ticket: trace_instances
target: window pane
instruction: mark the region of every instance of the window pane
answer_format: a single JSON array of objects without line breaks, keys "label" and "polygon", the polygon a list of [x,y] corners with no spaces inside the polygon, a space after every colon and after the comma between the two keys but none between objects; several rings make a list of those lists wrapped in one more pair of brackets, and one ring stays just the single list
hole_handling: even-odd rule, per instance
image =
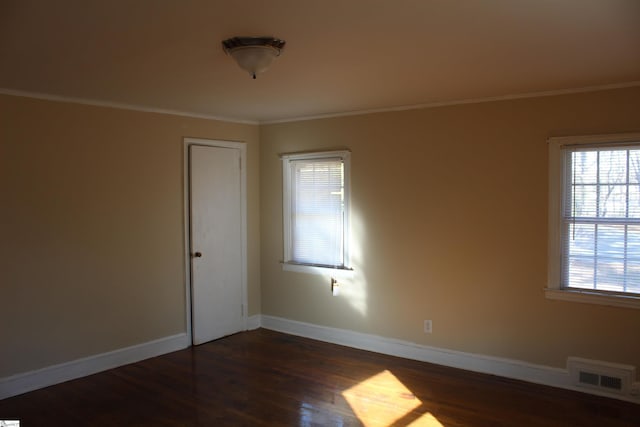
[{"label": "window pane", "polygon": [[637,222],[640,218],[640,149],[637,144],[633,146],[616,146],[603,144],[599,146],[594,144],[588,147],[584,145],[562,147],[568,151],[563,163],[564,167],[562,178],[565,184],[563,189],[562,248],[562,261],[561,268],[563,280],[562,286],[596,290],[640,293],[640,226]]},{"label": "window pane", "polygon": [[292,210],[291,214],[292,234],[292,260],[301,263],[340,266],[344,264],[343,232],[344,228],[344,173],[343,164],[341,159],[292,160]]},{"label": "window pane", "polygon": [[626,206],[627,208],[627,193],[626,195],[627,185],[603,185],[599,187],[600,194],[599,211],[599,217],[618,218],[625,218],[627,215]]},{"label": "window pane", "polygon": [[563,268],[565,275],[565,286],[599,290],[618,291],[637,290],[640,277],[640,231],[637,226],[627,222],[627,218],[640,218],[640,150],[615,149],[588,151],[574,151],[571,156],[567,201],[571,205],[567,207],[569,214],[565,216],[565,253]]},{"label": "window pane", "polygon": [[599,172],[599,182],[605,184],[615,184],[626,183],[627,179],[627,150],[615,150],[611,151],[600,151],[598,168]]},{"label": "window pane", "polygon": [[594,289],[594,268],[596,237],[596,228],[594,224],[577,224],[569,223],[568,228],[569,232],[567,237],[568,253],[568,260],[566,274],[566,281],[568,286],[591,289]]},{"label": "window pane", "polygon": [[636,184],[640,183],[640,150],[636,149],[629,151],[629,182]]},{"label": "window pane", "polygon": [[640,288],[640,226],[633,226],[621,224],[575,224],[568,223],[567,243],[568,253],[566,265],[566,284],[570,287],[610,291],[629,292],[638,292]]},{"label": "window pane", "polygon": [[586,289],[594,289],[594,258],[590,257],[573,257],[569,259],[568,266],[568,271],[567,286]]},{"label": "window pane", "polygon": [[575,185],[573,191],[574,199],[573,204],[570,208],[574,217],[596,217],[597,207],[597,185]]},{"label": "window pane", "polygon": [[581,184],[593,184],[597,183],[597,161],[598,157],[596,151],[580,151],[572,153],[572,163],[574,170],[573,169],[575,179],[574,182]]},{"label": "window pane", "polygon": [[625,225],[620,225],[600,224],[597,228],[597,254],[598,258],[625,258]]},{"label": "window pane", "polygon": [[595,249],[595,226],[592,224],[569,224],[569,233],[568,237],[569,251],[569,257],[581,256],[584,257],[593,257]]},{"label": "window pane", "polygon": [[640,293],[640,225],[629,225],[627,229],[627,277],[626,284],[628,292],[636,292]]},{"label": "window pane", "polygon": [[630,184],[628,192],[629,192],[628,199],[628,218],[640,218],[640,186],[637,184]]},{"label": "window pane", "polygon": [[624,291],[625,274],[624,261],[598,257],[597,271],[596,276],[596,289],[608,291]]}]

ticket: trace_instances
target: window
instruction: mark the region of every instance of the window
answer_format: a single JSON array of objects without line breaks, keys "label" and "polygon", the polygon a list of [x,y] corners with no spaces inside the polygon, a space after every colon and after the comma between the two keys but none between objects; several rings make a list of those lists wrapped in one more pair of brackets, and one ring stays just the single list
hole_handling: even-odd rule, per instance
[{"label": "window", "polygon": [[546,295],[551,298],[640,308],[640,135],[627,135],[551,138],[549,142],[550,155],[549,246],[549,281]]},{"label": "window", "polygon": [[350,153],[346,151],[326,152],[282,155],[283,169],[284,262],[284,269],[309,272],[315,272],[319,269],[349,270],[349,165]]}]

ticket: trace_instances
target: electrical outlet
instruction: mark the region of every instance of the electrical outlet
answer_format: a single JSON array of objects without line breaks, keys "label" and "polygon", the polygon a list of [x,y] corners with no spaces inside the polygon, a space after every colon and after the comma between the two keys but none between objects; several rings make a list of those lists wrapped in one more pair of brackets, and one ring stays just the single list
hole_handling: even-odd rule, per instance
[{"label": "electrical outlet", "polygon": [[424,320],[424,333],[431,334],[432,332],[432,320]]}]

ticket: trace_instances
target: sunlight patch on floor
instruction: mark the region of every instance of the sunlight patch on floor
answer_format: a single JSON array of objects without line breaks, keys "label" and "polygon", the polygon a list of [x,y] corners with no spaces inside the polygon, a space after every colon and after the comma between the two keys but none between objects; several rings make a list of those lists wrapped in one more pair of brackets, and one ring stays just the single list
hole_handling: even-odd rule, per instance
[{"label": "sunlight patch on floor", "polygon": [[432,414],[427,412],[414,421],[407,425],[409,426],[422,427],[444,427]]},{"label": "sunlight patch on floor", "polygon": [[343,396],[347,401],[358,418],[367,427],[385,427],[394,425],[436,427],[444,427],[432,414],[425,410],[423,403],[399,380],[390,371],[386,370],[369,378],[342,392]]}]

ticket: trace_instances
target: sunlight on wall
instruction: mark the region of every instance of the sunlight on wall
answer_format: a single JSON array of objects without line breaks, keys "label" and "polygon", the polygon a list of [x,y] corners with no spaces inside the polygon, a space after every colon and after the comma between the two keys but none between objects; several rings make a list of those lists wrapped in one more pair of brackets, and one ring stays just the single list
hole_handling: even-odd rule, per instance
[{"label": "sunlight on wall", "polygon": [[437,427],[444,427],[432,414],[427,411],[424,404],[399,380],[390,371],[386,370],[369,378],[346,390],[342,394],[349,404],[357,417],[367,427],[384,427],[394,425]]},{"label": "sunlight on wall", "polygon": [[352,207],[350,226],[351,228],[350,253],[351,265],[354,270],[353,278],[342,280],[346,284],[340,287],[340,293],[354,309],[358,311],[363,317],[367,317],[367,304],[366,277],[363,270],[364,266],[363,248],[366,248],[366,234],[361,217]]}]

